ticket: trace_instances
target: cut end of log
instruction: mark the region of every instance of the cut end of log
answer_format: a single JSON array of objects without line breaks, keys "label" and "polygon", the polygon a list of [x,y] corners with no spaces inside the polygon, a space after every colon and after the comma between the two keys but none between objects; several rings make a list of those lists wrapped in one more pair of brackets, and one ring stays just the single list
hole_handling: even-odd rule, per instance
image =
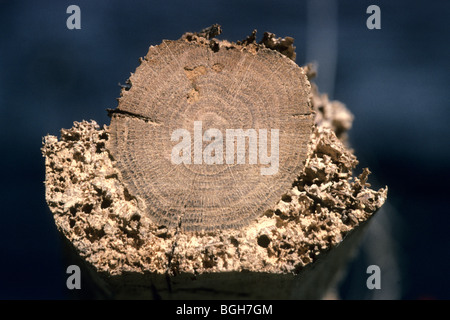
[{"label": "cut end of log", "polygon": [[[143,85],[147,79],[139,80],[139,74],[130,81],[131,87],[123,89],[119,107],[112,111],[112,125],[100,127],[95,121],[74,122],[73,128],[61,130],[61,139],[49,135],[44,138],[42,152],[45,158],[46,176],[46,199],[59,230],[94,272],[122,286],[130,279],[148,279],[153,292],[157,291],[163,296],[172,294],[185,283],[192,283],[192,278],[203,279],[210,284],[224,275],[233,275],[234,279],[254,279],[258,275],[280,275],[274,281],[292,281],[291,276],[300,273],[333,249],[368,220],[385,202],[388,189],[372,190],[367,182],[369,172],[366,168],[357,178],[351,173],[358,161],[346,144],[346,134],[354,118],[342,103],[328,100],[327,96],[319,93],[314,83],[311,88],[307,79],[314,74],[310,67],[297,67],[291,60],[293,70],[299,70],[299,88],[291,87],[293,98],[296,89],[303,90],[298,96],[300,116],[292,120],[292,128],[299,131],[298,144],[291,144],[297,154],[302,154],[297,171],[278,185],[275,179],[267,188],[280,190],[275,200],[270,201],[266,210],[257,215],[251,215],[245,224],[225,229],[218,228],[185,230],[168,225],[164,219],[154,219],[148,212],[150,204],[139,191],[141,186],[129,179],[130,173],[119,163],[118,151],[127,149],[126,140],[120,142],[123,149],[117,148],[117,132],[128,138],[131,131],[136,130],[134,139],[127,141],[131,145],[148,132],[156,133],[167,123],[161,112],[168,112],[169,119],[171,110],[152,109],[158,102],[142,105],[143,99],[138,99],[133,109],[133,91],[149,98]],[[225,73],[245,79],[244,74],[228,70],[230,64],[204,58],[204,64],[182,65],[179,71],[186,93],[184,107],[198,106],[196,116],[206,113],[205,106],[201,105],[196,88],[203,94],[208,86],[198,79],[209,73]],[[201,41],[210,51],[213,42],[221,48],[241,46],[254,46],[250,54],[257,57],[260,50],[281,51],[292,58],[292,38],[278,39],[272,34],[265,35],[261,44],[256,44],[254,34],[238,44],[215,40],[219,27],[196,33],[187,34],[177,41],[196,42],[195,51]],[[154,56],[147,55],[143,68],[148,71],[162,59],[156,53],[163,47],[153,47]],[[170,186],[162,181],[148,193],[163,195]],[[311,114],[311,123],[296,127],[305,114]],[[153,89],[166,91],[165,86],[155,84]],[[129,158],[122,163],[133,164],[137,159]],[[266,121],[262,115],[252,123]],[[167,198],[177,201],[174,193]],[[277,61],[283,61],[277,51]],[[129,168],[133,173],[140,167]],[[170,276],[171,284],[167,282],[166,276]],[[221,120],[213,123],[220,126]]]},{"label": "cut end of log", "polygon": [[[122,92],[117,109],[112,114],[107,147],[114,159],[124,181],[131,193],[143,200],[148,215],[158,224],[187,231],[209,231],[219,229],[237,229],[247,225],[269,208],[288,189],[303,167],[313,126],[313,117],[310,99],[310,86],[305,70],[277,51],[247,39],[241,44],[219,41],[195,34],[176,41],[165,41],[157,46],[152,46],[129,81],[131,88]],[[268,150],[271,154],[271,164],[261,164]],[[173,149],[181,146],[182,159]],[[264,152],[261,156],[263,139],[267,141]],[[201,35],[211,34],[202,30]],[[267,44],[274,46],[275,40]]]}]

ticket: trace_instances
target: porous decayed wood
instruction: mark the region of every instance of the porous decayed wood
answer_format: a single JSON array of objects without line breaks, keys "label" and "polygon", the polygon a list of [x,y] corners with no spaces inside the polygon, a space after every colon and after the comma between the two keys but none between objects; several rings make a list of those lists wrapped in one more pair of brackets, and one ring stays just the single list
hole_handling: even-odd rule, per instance
[{"label": "porous decayed wood", "polygon": [[[239,228],[189,231],[169,227],[152,219],[145,209],[145,201],[128,189],[115,159],[108,148],[111,140],[111,129],[106,126],[102,128],[93,121],[75,122],[73,128],[61,130],[61,138],[46,135],[42,149],[46,168],[46,199],[58,229],[86,264],[103,297],[178,298],[320,298],[344,264],[368,220],[384,204],[387,189],[372,190],[367,182],[369,172],[366,168],[358,177],[353,177],[352,171],[357,164],[357,159],[343,141],[353,119],[343,104],[330,100],[313,85],[309,98],[315,114],[313,131],[308,138],[304,165],[290,184],[264,214],[258,216]],[[217,30],[210,30],[200,34],[185,34],[184,41],[199,41],[215,49],[219,46],[256,46],[250,37],[241,44],[220,43],[212,38]],[[309,78],[312,74],[311,69],[304,67],[304,72]]]}]

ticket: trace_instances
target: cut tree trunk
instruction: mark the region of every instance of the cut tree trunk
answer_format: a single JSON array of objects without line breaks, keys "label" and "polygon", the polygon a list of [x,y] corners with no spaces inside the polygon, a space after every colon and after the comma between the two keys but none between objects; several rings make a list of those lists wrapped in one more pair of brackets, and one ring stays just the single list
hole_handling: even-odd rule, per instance
[{"label": "cut tree trunk", "polygon": [[[160,46],[153,46],[129,80],[130,89],[123,90],[117,109],[113,110],[110,128],[111,136],[108,147],[130,192],[144,200],[147,213],[156,223],[186,231],[207,231],[219,229],[239,228],[247,224],[266,210],[282,196],[302,170],[313,125],[313,114],[309,100],[310,86],[304,69],[296,65],[292,60],[273,50],[255,46],[229,49],[219,48],[215,50],[208,45],[194,41],[164,41]],[[269,145],[263,155],[267,155],[274,146],[278,147],[279,159],[274,159],[276,167],[251,163],[261,162],[261,139],[266,139]],[[176,147],[173,140],[187,143],[188,150],[183,149],[183,163],[174,163],[172,152]],[[244,144],[235,146],[235,139]],[[230,130],[243,130],[232,134]]]},{"label": "cut tree trunk", "polygon": [[68,248],[99,298],[200,299],[256,299],[321,298],[334,283],[356,247],[369,219],[386,200],[386,189],[372,190],[366,180],[370,171],[366,168],[358,178],[351,175],[358,161],[345,144],[345,134],[354,119],[342,103],[327,100],[310,81],[312,69],[294,64],[293,38],[280,39],[267,32],[260,43],[255,42],[256,31],[242,42],[234,43],[215,39],[221,28],[216,25],[199,33],[187,33],[181,39],[152,46],[122,90],[118,107],[110,111],[111,125],[102,129],[94,122],[75,122],[73,128],[61,131],[61,139],[51,136],[45,137],[43,151],[46,161],[46,199]]}]

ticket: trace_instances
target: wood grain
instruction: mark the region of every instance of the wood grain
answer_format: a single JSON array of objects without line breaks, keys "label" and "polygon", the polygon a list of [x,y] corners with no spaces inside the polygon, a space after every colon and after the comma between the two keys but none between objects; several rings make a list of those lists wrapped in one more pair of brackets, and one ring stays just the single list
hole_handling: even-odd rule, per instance
[{"label": "wood grain", "polygon": [[[313,117],[309,99],[310,85],[303,69],[278,52],[259,46],[255,51],[242,47],[213,47],[200,43],[177,40],[164,42],[157,46],[152,46],[128,81],[131,88],[123,88],[117,109],[113,110],[111,119],[109,149],[131,194],[143,199],[146,206],[145,210],[156,223],[170,227],[179,227],[186,231],[212,230],[242,227],[274,205],[289,188],[302,169],[313,124]],[[260,168],[265,165],[243,164],[173,164],[170,157],[174,142],[170,140],[172,132],[177,129],[187,129],[193,138],[193,121],[202,121],[203,129],[216,128],[223,132],[229,129],[279,129],[279,169],[275,175],[260,175]]]}]

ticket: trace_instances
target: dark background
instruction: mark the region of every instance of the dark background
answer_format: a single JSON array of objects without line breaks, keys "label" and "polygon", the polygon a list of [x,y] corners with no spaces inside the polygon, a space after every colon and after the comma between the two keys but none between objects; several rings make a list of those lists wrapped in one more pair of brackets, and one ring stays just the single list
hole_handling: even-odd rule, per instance
[{"label": "dark background", "polygon": [[[61,253],[61,241],[44,198],[44,162],[40,150],[43,135],[59,135],[60,128],[71,128],[73,121],[94,119],[100,124],[110,124],[105,108],[115,108],[120,91],[118,83],[123,83],[138,65],[138,58],[145,55],[149,46],[159,44],[162,39],[178,39],[185,31],[197,31],[214,23],[222,24],[224,32],[219,39],[242,40],[256,27],[260,38],[264,31],[295,38],[298,65],[315,59],[319,64],[319,88],[333,99],[342,100],[355,115],[354,125],[350,133],[350,140],[362,167],[369,167],[373,173],[370,180],[375,188],[389,186],[389,199],[382,211],[376,216],[360,253],[350,267],[339,289],[340,297],[346,299],[450,299],[449,214],[449,138],[450,2],[434,0],[422,1],[199,1],[0,1],[0,166],[2,170],[0,198],[0,299],[66,299],[74,296],[65,286],[66,266]],[[382,289],[372,293],[366,287],[366,267],[371,264],[380,265],[382,272]],[[381,30],[368,30],[366,9],[371,3],[381,7]],[[81,9],[81,30],[68,30],[66,7],[76,3]]]}]

